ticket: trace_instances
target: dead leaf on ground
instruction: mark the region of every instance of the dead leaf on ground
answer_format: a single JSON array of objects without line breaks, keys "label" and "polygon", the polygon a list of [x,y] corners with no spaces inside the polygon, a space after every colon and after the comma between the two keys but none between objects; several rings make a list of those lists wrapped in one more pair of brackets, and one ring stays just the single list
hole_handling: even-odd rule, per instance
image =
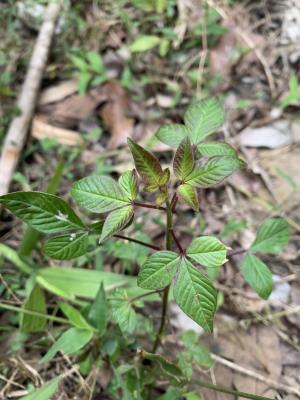
[{"label": "dead leaf on ground", "polygon": [[43,90],[39,98],[38,105],[40,107],[53,103],[60,101],[73,94],[78,90],[78,85],[77,81],[73,80],[67,80],[65,81],[60,82],[57,84],[49,87]]}]

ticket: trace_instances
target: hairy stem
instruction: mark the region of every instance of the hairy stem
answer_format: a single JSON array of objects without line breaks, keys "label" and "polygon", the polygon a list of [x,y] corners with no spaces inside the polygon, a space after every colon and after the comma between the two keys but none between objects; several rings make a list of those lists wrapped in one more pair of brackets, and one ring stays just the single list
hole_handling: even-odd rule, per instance
[{"label": "hairy stem", "polygon": [[158,251],[162,249],[158,246],[145,242],[132,238],[117,234],[116,234],[112,236],[114,236],[114,237],[136,243],[152,249]]},{"label": "hairy stem", "polygon": [[[163,292],[162,307],[162,312],[160,325],[157,333],[152,352],[155,353],[160,343],[161,337],[164,331],[165,326],[167,318],[168,302],[168,298],[170,286],[169,284],[164,290]],[[167,250],[171,250],[172,246],[172,209],[169,201],[168,199],[166,203],[167,207],[167,213],[166,236],[166,248]]]},{"label": "hairy stem", "polygon": [[155,209],[164,211],[168,210],[165,207],[154,205],[146,203],[145,203],[134,201],[133,204],[134,205],[139,207]]},{"label": "hairy stem", "polygon": [[219,385],[215,385],[210,383],[199,380],[194,380],[190,382],[192,383],[208,389],[214,390],[214,391],[223,393],[230,394],[241,397],[254,400],[273,400],[270,398],[264,397],[244,392],[242,392]]}]

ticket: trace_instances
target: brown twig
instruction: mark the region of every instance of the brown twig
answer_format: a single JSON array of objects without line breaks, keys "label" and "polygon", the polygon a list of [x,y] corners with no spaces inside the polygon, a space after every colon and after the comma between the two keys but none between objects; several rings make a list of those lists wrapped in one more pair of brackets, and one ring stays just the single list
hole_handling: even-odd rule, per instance
[{"label": "brown twig", "polygon": [[114,237],[136,243],[141,245],[158,251],[162,249],[158,246],[144,242],[130,237],[122,236],[124,235],[115,234]]}]

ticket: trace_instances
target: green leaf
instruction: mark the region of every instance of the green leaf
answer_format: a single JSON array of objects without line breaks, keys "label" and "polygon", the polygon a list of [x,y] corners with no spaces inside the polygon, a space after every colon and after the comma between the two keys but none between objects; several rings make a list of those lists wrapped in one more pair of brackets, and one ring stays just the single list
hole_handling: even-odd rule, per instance
[{"label": "green leaf", "polygon": [[288,222],[283,218],[271,218],[264,221],[258,230],[255,240],[251,246],[251,250],[255,252],[267,253],[276,254],[280,253],[283,249],[288,243],[290,235],[290,232]]},{"label": "green leaf", "polygon": [[155,184],[159,186],[160,184],[160,179],[163,173],[161,166],[157,158],[151,153],[146,150],[130,139],[128,137],[128,144],[134,159],[135,164],[137,171],[144,181],[150,184]]},{"label": "green leaf", "polygon": [[96,328],[100,336],[103,336],[106,330],[106,328],[108,320],[108,306],[105,292],[103,283],[102,282],[97,293],[94,301],[89,311],[88,318],[89,322]]},{"label": "green leaf", "polygon": [[169,168],[165,168],[163,171],[163,172],[159,180],[160,185],[165,185],[169,182],[170,178],[170,172]]},{"label": "green leaf", "polygon": [[60,376],[53,379],[46,383],[40,388],[36,389],[32,392],[26,396],[22,397],[22,400],[48,400],[52,398],[58,387],[58,385],[62,377],[61,378]]},{"label": "green leaf", "polygon": [[89,66],[85,61],[85,60],[77,56],[73,55],[71,55],[70,58],[72,62],[79,70],[83,71],[87,71],[89,67]]},{"label": "green leaf", "polygon": [[87,252],[88,242],[88,233],[71,233],[69,234],[51,238],[46,242],[44,248],[44,252],[47,256],[55,259],[64,260],[68,260],[76,258],[83,255]]},{"label": "green leaf", "polygon": [[160,42],[161,41],[160,37],[152,35],[140,35],[129,47],[130,51],[133,52],[143,52],[151,49],[157,46]]},{"label": "green leaf", "polygon": [[215,142],[211,141],[213,142],[207,142],[198,144],[197,148],[200,154],[201,155],[206,157],[221,156],[225,156],[238,157],[237,151],[232,147],[228,144],[223,142]]},{"label": "green leaf", "polygon": [[199,365],[207,368],[211,368],[212,367],[214,362],[211,355],[210,351],[205,347],[198,344],[193,346],[192,353],[194,361]]},{"label": "green leaf", "polygon": [[217,293],[208,278],[199,271],[184,257],[179,268],[179,273],[173,290],[175,301],[184,312],[186,314],[203,328],[207,332],[213,332],[213,320],[217,305]]},{"label": "green leaf", "polygon": [[228,157],[214,157],[207,161],[207,163],[202,166],[196,167],[192,173],[187,177],[186,176],[185,182],[193,186],[200,187],[210,187],[219,183],[235,171],[244,166],[244,162],[240,159]]},{"label": "green leaf", "polygon": [[91,327],[79,311],[75,308],[67,303],[59,302],[58,304],[60,308],[65,315],[71,322],[74,326],[80,329],[86,329],[91,330],[92,328]]},{"label": "green leaf", "polygon": [[272,274],[266,264],[262,262],[259,258],[254,255],[248,252],[243,258],[242,269],[242,273],[244,277],[247,282],[258,294],[262,299],[267,299],[271,293],[273,288]]},{"label": "green leaf", "polygon": [[40,232],[49,233],[54,233],[62,230],[83,228],[84,226],[82,222],[66,202],[62,199],[54,195],[40,192],[15,192],[0,197],[0,203],[4,204],[11,212],[33,228]]},{"label": "green leaf", "polygon": [[92,232],[99,234],[101,234],[105,220],[106,219],[101,219],[103,220],[100,220],[96,222],[90,224],[89,227],[90,228]]},{"label": "green leaf", "polygon": [[134,214],[134,210],[132,206],[128,206],[121,208],[114,211],[109,214],[104,223],[102,231],[99,242],[100,243],[112,236],[116,233],[123,229],[128,223],[131,219]]},{"label": "green leaf", "polygon": [[147,292],[137,287],[136,278],[131,276],[115,273],[103,271],[98,271],[78,268],[60,267],[51,267],[47,268],[40,268],[37,273],[37,282],[43,287],[53,293],[73,300],[76,296],[86,298],[95,298],[102,281],[106,291],[110,291],[119,287],[127,287],[129,293],[132,287],[135,291],[138,289],[139,294]]},{"label": "green leaf", "polygon": [[[25,303],[23,308],[28,311],[32,311],[37,312],[41,314],[46,314],[47,310],[46,309],[46,305],[44,293],[38,285],[35,285],[31,291]],[[20,326],[21,332],[27,333],[38,332],[45,330],[46,324],[46,319],[42,317],[23,313],[22,314]]]},{"label": "green leaf", "polygon": [[99,73],[103,72],[104,67],[103,65],[103,61],[101,55],[93,51],[90,51],[86,53],[87,60],[88,60],[90,65],[95,72]]},{"label": "green leaf", "polygon": [[131,334],[135,330],[137,323],[137,317],[135,312],[130,302],[126,292],[124,291],[115,294],[113,299],[111,299],[112,313],[113,318],[119,326],[123,334]]},{"label": "green leaf", "polygon": [[78,91],[79,95],[83,96],[86,93],[90,83],[92,79],[92,74],[91,74],[88,72],[82,72],[79,77],[78,86]]},{"label": "green leaf", "polygon": [[175,176],[179,179],[183,180],[193,171],[194,167],[194,157],[190,139],[187,137],[182,140],[175,154],[175,155],[173,163],[173,168]]},{"label": "green leaf", "polygon": [[184,377],[183,373],[179,367],[175,364],[171,362],[170,362],[160,355],[146,352],[147,351],[141,350],[139,353],[141,357],[145,359],[156,363],[159,367],[163,375],[167,376],[167,377],[175,379],[178,383],[183,381]]},{"label": "green leaf", "polygon": [[203,236],[194,239],[187,249],[186,254],[198,263],[204,266],[211,268],[218,267],[222,265],[227,261],[226,257],[227,249],[225,245],[216,238],[212,236]]},{"label": "green leaf", "polygon": [[180,198],[182,198],[185,203],[192,207],[195,211],[199,211],[199,207],[200,207],[198,199],[198,194],[196,188],[195,188],[188,184],[182,184],[177,188],[177,192]]},{"label": "green leaf", "polygon": [[131,170],[133,171],[127,171],[122,174],[119,179],[119,184],[126,194],[131,201],[135,200],[138,194],[138,186],[137,175],[135,170]]},{"label": "green leaf", "polygon": [[33,273],[34,267],[27,262],[22,259],[16,251],[8,246],[5,245],[0,243],[0,256],[2,256],[9,260],[9,261],[23,272],[29,274]]},{"label": "green leaf", "polygon": [[64,332],[54,344],[50,348],[40,361],[40,363],[45,363],[51,360],[55,356],[58,351],[62,351],[66,355],[74,353],[81,349],[90,341],[93,336],[93,332],[90,330],[80,329],[74,327]]},{"label": "green leaf", "polygon": [[184,138],[188,136],[188,132],[185,126],[181,124],[170,124],[168,125],[163,125],[163,126],[159,128],[155,135],[160,141],[170,146],[170,147],[177,148]]},{"label": "green leaf", "polygon": [[188,108],[184,116],[184,121],[186,126],[188,130],[188,134],[193,144],[197,144],[216,131],[224,122],[224,111],[223,107],[217,98],[213,97],[209,97],[198,101],[193,102]]},{"label": "green leaf", "polygon": [[161,289],[169,285],[176,272],[178,266],[180,262],[180,259],[176,253],[169,251],[159,251],[148,257],[143,265],[139,273],[137,281],[138,285],[143,288],[152,290]]},{"label": "green leaf", "polygon": [[93,176],[84,178],[73,184],[71,192],[71,195],[80,206],[90,211],[102,213],[107,212],[126,205],[130,203],[130,200],[120,185],[111,178],[106,176]]}]

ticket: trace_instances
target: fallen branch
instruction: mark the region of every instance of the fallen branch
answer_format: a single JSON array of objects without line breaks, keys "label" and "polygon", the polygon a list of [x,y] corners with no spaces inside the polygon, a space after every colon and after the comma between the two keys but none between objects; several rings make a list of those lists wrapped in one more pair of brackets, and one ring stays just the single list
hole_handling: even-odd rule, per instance
[{"label": "fallen branch", "polygon": [[40,30],[33,52],[25,79],[18,99],[17,106],[20,111],[20,115],[12,120],[3,145],[0,161],[0,196],[7,193],[16,167],[18,163],[20,154],[24,145],[30,122],[32,118],[44,69],[46,65],[51,42],[53,36],[57,18],[60,10],[60,4],[55,2],[50,2],[45,13],[45,18]]}]

